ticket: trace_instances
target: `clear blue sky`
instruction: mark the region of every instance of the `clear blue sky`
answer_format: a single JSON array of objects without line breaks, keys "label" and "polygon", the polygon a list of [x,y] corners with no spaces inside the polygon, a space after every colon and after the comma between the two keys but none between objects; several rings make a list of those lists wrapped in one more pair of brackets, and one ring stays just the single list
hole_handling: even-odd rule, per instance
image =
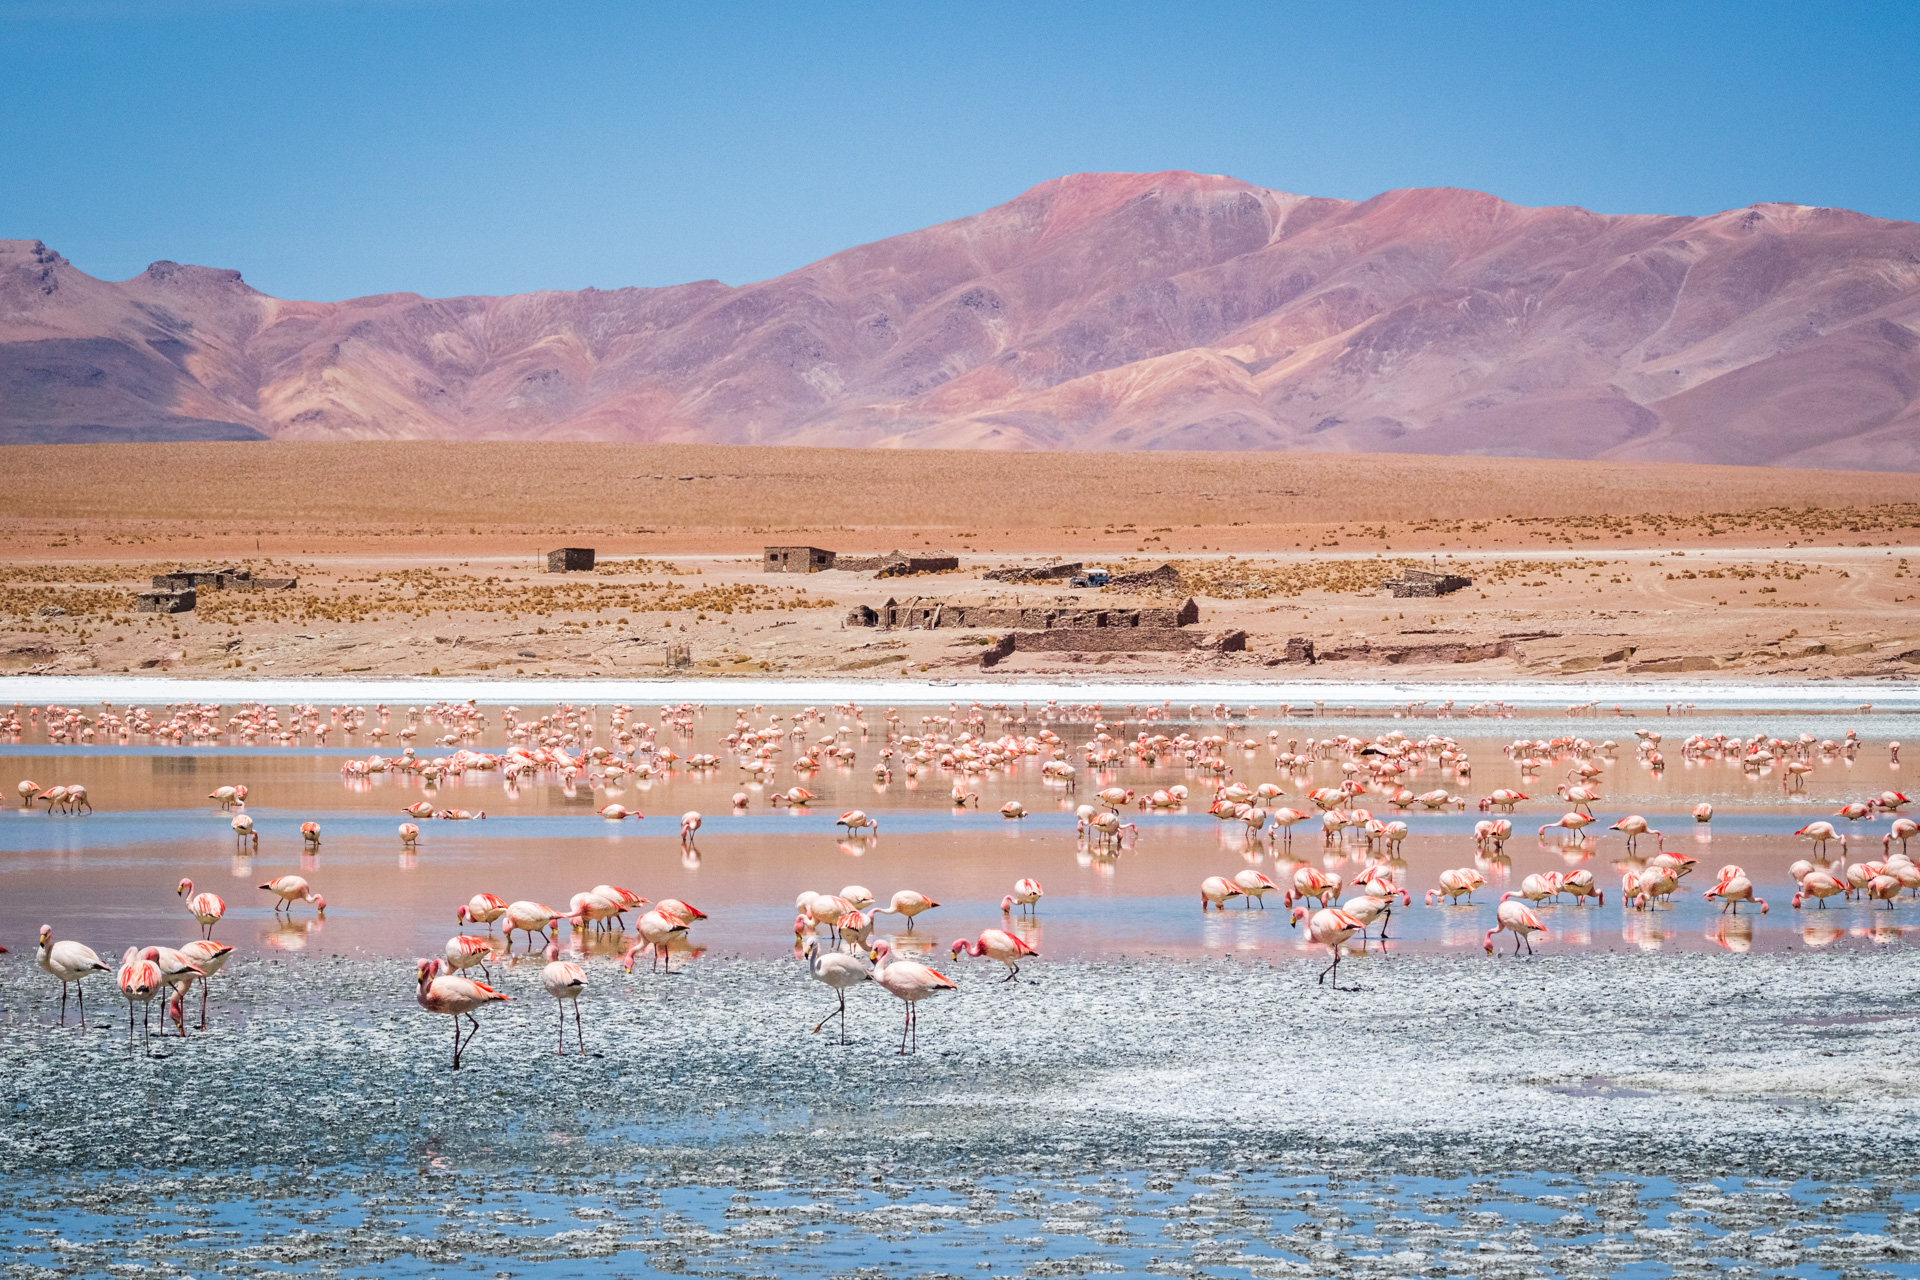
[{"label": "clear blue sky", "polygon": [[435,295],[767,278],[854,244],[975,212],[1067,171],[1184,169],[1222,173],[1293,192],[1361,198],[1399,186],[1448,185],[1483,189],[1523,204],[1578,204],[1608,212],[1702,213],[1769,199],[1844,206],[1887,217],[1920,219],[1920,7],[1912,3],[1106,3],[601,3],[355,3],[333,0],[0,0],[0,236],[43,239],[92,274],[123,279],[157,257],[240,269],[258,289],[319,300],[405,289]]}]

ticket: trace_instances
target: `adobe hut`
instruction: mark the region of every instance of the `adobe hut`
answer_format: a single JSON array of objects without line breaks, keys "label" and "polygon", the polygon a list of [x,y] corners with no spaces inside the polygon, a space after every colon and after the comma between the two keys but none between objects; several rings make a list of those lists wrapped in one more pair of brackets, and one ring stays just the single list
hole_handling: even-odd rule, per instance
[{"label": "adobe hut", "polygon": [[810,573],[836,568],[837,556],[834,551],[807,546],[768,546],[763,548],[763,572]]},{"label": "adobe hut", "polygon": [[197,600],[196,591],[191,587],[181,590],[157,590],[139,593],[136,598],[136,611],[144,613],[177,613],[195,610]]},{"label": "adobe hut", "polygon": [[547,572],[554,573],[563,572],[592,571],[595,566],[595,550],[591,548],[561,548],[549,552],[547,558]]},{"label": "adobe hut", "polygon": [[1194,625],[1200,619],[1197,603],[1191,598],[1175,603],[1115,596],[1088,597],[1011,594],[964,594],[951,597],[914,596],[904,599],[890,598],[874,612],[871,624],[886,628],[1020,628],[1038,630],[1077,628],[1094,629],[1171,630]]}]

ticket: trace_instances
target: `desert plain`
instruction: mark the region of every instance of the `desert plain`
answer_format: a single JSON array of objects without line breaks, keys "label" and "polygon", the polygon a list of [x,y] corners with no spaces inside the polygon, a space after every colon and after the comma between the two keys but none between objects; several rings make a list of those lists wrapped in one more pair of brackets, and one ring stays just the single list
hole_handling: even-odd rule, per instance
[{"label": "desert plain", "polygon": [[[908,597],[1128,603],[1141,593],[986,581],[986,571],[1073,561],[1121,575],[1172,566],[1150,595],[1198,603],[1193,649],[1011,652],[992,669],[995,677],[1354,677],[1372,671],[1464,681],[1656,677],[1909,680],[1920,673],[1920,476],[1901,473],[1406,455],[954,452],[587,443],[357,442],[21,446],[0,451],[0,671],[48,675],[96,672],[297,676],[657,676],[663,673],[977,679],[993,632],[974,627],[888,628],[851,624],[850,611]],[[771,545],[958,557],[959,569],[884,578],[872,572],[764,573],[760,552]],[[136,597],[157,573],[228,566],[298,584],[274,591],[201,591],[190,613],[136,613]],[[1438,569],[1473,582],[1443,597],[1395,598],[1385,584],[1409,568]],[[546,552],[572,545],[596,550],[592,572],[547,573]],[[1290,640],[1312,641],[1314,664],[1287,661]],[[1244,649],[1200,642],[1243,631]]]}]

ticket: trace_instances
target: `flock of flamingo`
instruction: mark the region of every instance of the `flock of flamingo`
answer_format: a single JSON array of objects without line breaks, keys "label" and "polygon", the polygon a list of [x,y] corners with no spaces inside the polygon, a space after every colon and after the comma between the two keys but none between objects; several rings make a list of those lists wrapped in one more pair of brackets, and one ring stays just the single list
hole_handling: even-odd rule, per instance
[{"label": "flock of flamingo", "polygon": [[[1298,738],[1120,732],[1123,722],[1171,719],[1172,707],[1133,707],[1113,718],[1099,707],[975,705],[921,717],[917,732],[891,707],[873,777],[876,794],[926,775],[949,781],[956,810],[980,803],[969,782],[1039,756],[1041,783],[1067,793],[1078,789],[1075,754],[1094,775],[1175,765],[1210,781],[1209,815],[1244,827],[1247,846],[1293,864],[1278,880],[1254,866],[1199,882],[1201,912],[1224,911],[1236,897],[1248,911],[1277,892],[1293,925],[1332,956],[1316,980],[1339,988],[1339,965],[1350,941],[1385,940],[1395,905],[1410,909],[1413,893],[1396,880],[1409,823],[1356,805],[1369,792],[1394,811],[1484,812],[1472,833],[1477,864],[1442,870],[1424,904],[1469,907],[1513,834],[1511,815],[1533,796],[1505,785],[1474,799],[1442,787],[1415,793],[1407,781],[1432,766],[1465,785],[1474,765],[1458,739],[1401,732]],[[510,748],[493,754],[470,745],[491,721],[470,702],[409,710],[401,738],[417,737],[423,715],[447,730],[431,739],[452,754],[353,757],[341,772],[356,784],[380,773],[414,774],[429,785],[472,771],[499,771],[509,789],[536,775],[618,793],[619,784],[736,767],[754,783],[771,781],[785,752],[803,779],[827,765],[852,766],[871,729],[857,704],[833,708],[852,722],[828,731],[817,708],[755,724],[743,707],[721,753],[678,754],[659,737],[690,739],[704,706],[662,707],[658,726],[631,721],[631,707],[613,708],[604,747],[593,710],[568,706],[533,720],[502,713]],[[899,953],[903,938],[874,938],[875,916],[895,914],[911,935],[917,917],[941,904],[917,890],[899,890],[882,906],[867,888],[850,884],[835,895],[806,891],[795,900],[794,953],[837,1000],[814,1032],[835,1020],[846,1043],[848,991],[871,982],[904,1004],[900,1054],[917,1049],[917,1004],[957,985],[930,965]],[[455,910],[456,926],[502,926],[509,956],[517,933],[542,944],[541,984],[559,1009],[559,1053],[571,1004],[578,1052],[586,1053],[579,999],[589,984],[584,968],[559,956],[560,929],[624,936],[629,912],[639,916],[620,962],[629,974],[643,951],[668,975],[703,912],[676,898],[653,903],[631,890],[603,883],[573,896],[566,910],[479,893]],[[1878,857],[1847,864],[1848,835],[1827,820],[1808,822],[1793,834],[1810,842],[1812,856],[1793,862],[1794,908],[1855,896],[1891,909],[1901,894],[1920,895],[1920,870],[1906,852],[1920,825],[1899,814],[1908,797],[1891,789],[1844,805],[1831,816],[1854,824],[1892,818]],[[336,708],[324,724],[317,708],[244,707],[220,727],[218,707],[188,703],[158,725],[144,709],[90,716],[74,708],[46,708],[50,737],[90,743],[99,728],[161,740],[323,741],[329,729],[384,738],[390,709]],[[234,948],[211,938],[228,907],[184,878],[175,887],[203,936],[180,947],[128,947],[116,974],[133,1029],[136,1008],[146,1043],[154,998],[185,1037],[185,1003],[198,981],[205,1030],[208,981],[228,963]],[[1554,793],[1568,808],[1537,832],[1560,831],[1582,858],[1592,853],[1593,806],[1619,744],[1574,736],[1513,742],[1503,748],[1528,786],[1550,765],[1565,772]],[[453,1021],[455,1069],[478,1030],[477,1010],[511,998],[492,985],[493,940],[462,932],[416,965],[417,1003]],[[1839,739],[1694,734],[1672,748],[1687,764],[1721,763],[1749,774],[1778,769],[1785,791],[1801,793],[1820,764],[1853,759],[1864,746],[1852,730]],[[1630,911],[1658,910],[1697,868],[1642,816],[1629,813],[1604,829],[1625,838],[1620,899]],[[1490,955],[1500,934],[1512,933],[1514,955],[1547,931],[1531,907],[1563,899],[1603,906],[1606,892],[1589,868],[1530,874],[1498,900],[1483,946]],[[1142,792],[1109,784],[1074,809],[1078,837],[1107,857],[1133,847],[1141,832],[1126,810],[1188,812],[1192,791],[1180,783]],[[1044,890],[1024,877],[1000,903],[1005,924],[953,942],[950,954],[997,960],[1011,983],[1037,951],[1011,927],[1015,913],[1035,914]],[[62,987],[61,1022],[73,987],[85,1026],[83,978],[112,968],[83,943],[55,940],[43,925],[36,960]],[[1233,752],[1252,757],[1265,747],[1282,782],[1334,761],[1343,779],[1305,791],[1306,808],[1286,806],[1281,782],[1234,782]],[[85,786],[19,783],[22,807],[75,816],[94,811]],[[1742,902],[1769,911],[1743,866],[1725,864],[1701,897],[1736,915]],[[261,884],[279,915],[307,902],[323,916],[327,902],[303,876],[284,874]],[[243,846],[258,848],[244,784],[212,792]],[[1319,864],[1291,855],[1295,827],[1316,817],[1328,855]],[[1641,728],[1633,751],[1643,768],[1664,770],[1663,735]],[[835,819],[847,838],[878,839],[879,820],[857,808]],[[484,819],[486,814],[421,802],[405,810],[412,819]],[[800,785],[772,791],[769,803],[808,813],[815,793]],[[704,817],[691,811],[680,818],[680,842],[691,850]],[[644,815],[613,800],[596,811],[611,822]],[[420,828],[410,820],[397,828],[403,849],[416,847]],[[1010,799],[999,810],[1007,822],[1028,817],[1026,804]],[[1349,884],[1335,867],[1353,853],[1364,862]],[[304,846],[317,850],[321,828],[310,820],[299,828]],[[1714,819],[1712,804],[1698,803],[1691,816],[1702,830]],[[1077,747],[1052,726],[1088,725]],[[744,790],[731,798],[736,813],[753,803]],[[1641,858],[1638,841],[1651,836],[1656,852]],[[987,733],[989,714],[1001,720],[1001,734]]]}]

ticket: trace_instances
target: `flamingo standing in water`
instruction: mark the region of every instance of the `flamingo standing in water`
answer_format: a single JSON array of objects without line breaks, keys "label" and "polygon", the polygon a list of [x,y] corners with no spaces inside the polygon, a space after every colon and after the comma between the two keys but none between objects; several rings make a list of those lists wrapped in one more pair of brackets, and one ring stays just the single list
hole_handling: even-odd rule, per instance
[{"label": "flamingo standing in water", "polygon": [[61,981],[63,986],[61,1020],[63,1026],[68,994],[67,988],[70,983],[77,990],[81,1025],[84,1029],[84,990],[82,979],[91,972],[112,972],[111,968],[90,948],[75,941],[53,942],[51,925],[42,925],[35,958],[41,968]]},{"label": "flamingo standing in water", "polygon": [[618,803],[611,803],[598,810],[599,816],[612,820],[622,820],[629,817],[638,818],[644,818],[643,814],[636,810],[630,810]]},{"label": "flamingo standing in water", "polygon": [[1656,849],[1662,849],[1664,837],[1661,832],[1651,829],[1647,819],[1640,815],[1629,815],[1617,821],[1608,829],[1624,834],[1627,839],[1626,850],[1629,855],[1633,854],[1639,835],[1652,834],[1656,839]]},{"label": "flamingo standing in water", "polygon": [[444,949],[444,956],[448,969],[456,974],[473,967],[481,967],[489,982],[491,977],[488,961],[494,956],[490,940],[463,934],[458,934],[448,939]]},{"label": "flamingo standing in water", "polygon": [[320,837],[321,831],[320,826],[317,822],[309,821],[302,824],[300,830],[304,845],[309,851],[316,850],[321,842]]},{"label": "flamingo standing in water", "polygon": [[494,922],[507,912],[507,903],[497,896],[487,893],[477,893],[469,901],[458,908],[456,915],[456,924],[463,926],[470,921],[487,925],[490,933]]},{"label": "flamingo standing in water", "polygon": [[230,826],[239,842],[244,846],[250,841],[253,848],[257,850],[259,841],[258,833],[255,829],[253,819],[248,815],[243,813],[235,816],[230,822]]},{"label": "flamingo standing in water", "polygon": [[210,938],[212,928],[225,915],[226,905],[223,899],[212,893],[194,894],[194,882],[188,878],[182,878],[177,887],[177,895],[187,898],[186,907],[190,914],[203,928],[203,938]]},{"label": "flamingo standing in water", "polygon": [[[453,1069],[459,1070],[462,1051],[478,1033],[479,1025],[472,1012],[486,1004],[506,1001],[510,998],[481,982],[443,973],[444,962],[437,958],[417,960],[417,1002],[430,1013],[450,1015],[453,1020],[454,1038]],[[460,1020],[464,1015],[471,1027],[463,1042]]]},{"label": "flamingo standing in water", "polygon": [[1514,953],[1518,954],[1524,940],[1529,955],[1533,954],[1530,937],[1531,933],[1539,933],[1544,937],[1546,932],[1543,923],[1520,901],[1515,901],[1517,894],[1510,892],[1502,897],[1496,909],[1496,926],[1487,932],[1484,945],[1488,955],[1493,954],[1493,936],[1502,931],[1512,931],[1516,937]]},{"label": "flamingo standing in water", "polygon": [[816,936],[808,940],[804,952],[811,977],[835,990],[838,1001],[837,1008],[829,1012],[811,1031],[816,1035],[828,1021],[838,1017],[840,1024],[840,1044],[846,1044],[846,990],[873,979],[873,971],[867,962],[853,955],[838,951],[823,951]]},{"label": "flamingo standing in water", "polygon": [[1768,903],[1754,895],[1754,886],[1741,867],[1730,864],[1720,868],[1718,883],[1703,893],[1702,898],[1709,901],[1717,897],[1723,900],[1722,912],[1730,911],[1737,916],[1738,902],[1743,900],[1759,904],[1764,915],[1769,911]]},{"label": "flamingo standing in water", "polygon": [[232,946],[207,939],[191,941],[180,949],[180,953],[203,971],[199,980],[203,998],[199,1030],[207,1030],[208,980],[223,969],[234,950]]},{"label": "flamingo standing in water", "polygon": [[559,1015],[559,1055],[564,1055],[564,1018],[566,1002],[572,1001],[576,1020],[576,1032],[581,1057],[585,1055],[578,999],[587,986],[586,974],[578,964],[558,959],[558,942],[550,942],[544,954],[546,962],[541,974],[542,983],[547,992],[556,999]]},{"label": "flamingo standing in water", "polygon": [[521,900],[508,905],[504,912],[506,937],[510,950],[513,944],[513,936],[516,931],[527,933],[531,949],[533,935],[539,934],[546,941],[546,930],[560,920],[566,918],[567,914],[536,902]]},{"label": "flamingo standing in water", "polygon": [[1332,953],[1332,964],[1318,976],[1317,983],[1323,983],[1330,973],[1333,977],[1335,990],[1344,990],[1338,985],[1337,968],[1341,958],[1340,947],[1356,933],[1364,929],[1364,922],[1347,912],[1337,908],[1323,908],[1310,913],[1304,905],[1295,905],[1290,916],[1290,927],[1296,927],[1303,919],[1307,920],[1309,936],[1314,944],[1328,946]]},{"label": "flamingo standing in water", "polygon": [[1220,876],[1210,876],[1203,880],[1199,889],[1204,915],[1210,904],[1224,912],[1224,902],[1232,898],[1242,896],[1242,890],[1232,881]]},{"label": "flamingo standing in water", "polygon": [[1002,905],[1003,914],[1010,914],[1010,908],[1015,905],[1024,906],[1028,915],[1036,914],[1038,900],[1044,896],[1044,890],[1038,881],[1031,878],[1021,878],[1013,888],[1013,892],[1004,899]]},{"label": "flamingo standing in water", "polygon": [[957,985],[929,966],[911,961],[893,960],[891,944],[883,938],[873,949],[874,968],[872,980],[905,1003],[905,1021],[899,1054],[909,1053],[908,1042],[912,1036],[912,1052],[917,1052],[917,1003],[941,990],[957,990]]},{"label": "flamingo standing in water", "polygon": [[404,851],[412,851],[416,847],[420,832],[416,824],[410,822],[398,825],[398,833]]},{"label": "flamingo standing in water", "polygon": [[858,831],[864,830],[869,836],[877,837],[878,831],[877,820],[861,810],[855,809],[843,813],[836,821],[835,825],[847,827],[846,835],[850,838]]},{"label": "flamingo standing in water", "polygon": [[325,916],[325,898],[315,893],[305,879],[297,875],[283,875],[259,886],[260,889],[272,892],[281,900],[275,907],[276,915],[285,910],[290,919],[293,904],[302,900],[311,901],[319,915]]},{"label": "flamingo standing in water", "polygon": [[1426,893],[1426,905],[1433,906],[1437,896],[1445,896],[1451,905],[1458,905],[1459,899],[1464,896],[1471,905],[1471,893],[1485,884],[1485,878],[1474,868],[1458,868],[1442,871],[1439,876],[1439,887]]},{"label": "flamingo standing in water", "polygon": [[169,1012],[179,1025],[181,1037],[185,1037],[183,1010],[181,1002],[196,980],[207,975],[183,950],[160,946],[150,946],[141,950],[140,958],[154,963],[159,967],[163,981],[170,993]]},{"label": "flamingo standing in water", "polygon": [[1792,905],[1795,909],[1800,909],[1804,900],[1809,897],[1818,901],[1821,908],[1825,910],[1827,898],[1848,892],[1847,882],[1824,870],[1810,869],[1800,879],[1800,890],[1793,896]]},{"label": "flamingo standing in water", "polygon": [[908,921],[907,931],[911,932],[918,914],[939,907],[939,903],[923,894],[910,890],[895,891],[887,907],[874,907],[870,914],[890,913],[904,916]]},{"label": "flamingo standing in water", "polygon": [[1843,854],[1847,841],[1845,836],[1839,834],[1831,823],[1826,821],[1815,821],[1800,828],[1794,834],[1808,839],[1813,843],[1816,856],[1824,858],[1826,846],[1830,841],[1837,841],[1841,845]]},{"label": "flamingo standing in water", "polygon": [[680,828],[681,842],[684,846],[691,847],[694,842],[695,835],[703,823],[703,816],[697,811],[688,811],[682,815]]},{"label": "flamingo standing in water", "polygon": [[664,956],[667,974],[672,974],[671,961],[671,948],[674,943],[685,939],[688,931],[686,922],[663,911],[664,903],[640,917],[637,927],[641,938],[629,950],[624,959],[627,972],[631,972],[633,957],[641,949],[651,947],[653,952],[650,971],[657,971]]},{"label": "flamingo standing in water", "polygon": [[1022,958],[1037,955],[1037,950],[1015,935],[1003,930],[990,928],[981,931],[977,940],[970,943],[964,938],[955,941],[950,949],[952,955],[957,959],[963,952],[975,958],[983,956],[997,960],[1009,969],[1003,982],[1015,981],[1019,972],[1019,962]]},{"label": "flamingo standing in water", "polygon": [[134,1003],[140,1003],[143,1008],[143,1051],[150,1055],[150,1035],[149,1031],[150,1003],[163,984],[162,975],[157,964],[140,958],[137,948],[128,947],[117,975],[118,984],[129,1005],[128,1047],[130,1052]]},{"label": "flamingo standing in water", "polygon": [[1598,820],[1588,815],[1569,811],[1558,822],[1543,825],[1539,830],[1539,838],[1544,839],[1545,830],[1555,828],[1564,828],[1569,834],[1576,835],[1585,827],[1594,823]]},{"label": "flamingo standing in water", "polygon": [[35,799],[42,789],[38,784],[30,780],[22,780],[17,786],[17,791],[21,799],[23,809],[31,809],[35,802]]},{"label": "flamingo standing in water", "polygon": [[1262,872],[1249,868],[1236,873],[1233,881],[1242,891],[1244,908],[1250,910],[1253,902],[1258,901],[1264,910],[1264,894],[1269,891],[1279,891],[1280,887]]}]

